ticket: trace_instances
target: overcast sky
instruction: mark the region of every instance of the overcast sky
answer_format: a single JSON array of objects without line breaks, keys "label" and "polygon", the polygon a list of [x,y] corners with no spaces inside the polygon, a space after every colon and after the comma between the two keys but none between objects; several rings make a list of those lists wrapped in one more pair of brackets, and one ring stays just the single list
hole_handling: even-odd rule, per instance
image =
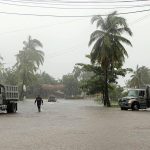
[{"label": "overcast sky", "polygon": [[[83,16],[99,14],[101,15],[106,14],[118,9],[118,13],[135,11],[140,10],[146,10],[150,9],[150,1],[121,3],[95,3],[99,0],[92,1],[93,3],[82,3],[79,1],[77,1],[81,3],[61,3],[60,4],[61,0],[54,5],[51,0],[47,2],[43,0],[43,3],[38,3],[38,0],[31,3],[26,0],[0,0],[0,54],[4,59],[5,67],[10,67],[15,64],[16,60],[15,55],[22,49],[23,45],[22,41],[27,40],[29,35],[41,41],[43,45],[43,50],[45,54],[45,58],[44,65],[39,69],[48,73],[56,79],[60,78],[64,75],[72,72],[73,68],[76,63],[87,63],[90,61],[84,56],[90,53],[91,49],[88,45],[90,35],[96,28],[95,23],[93,26],[90,22],[91,17],[64,17],[38,16],[7,14],[2,14],[5,13],[33,14],[44,15],[69,16]],[[150,23],[150,10],[145,12],[125,15],[120,15],[126,18],[129,25],[133,33],[133,37],[131,38],[127,37],[132,41],[133,47],[126,47],[129,57],[126,61],[124,65],[126,67],[130,67],[135,69],[137,64],[140,66],[145,66],[150,67],[150,44],[149,37],[150,31],[149,27]],[[75,8],[85,8],[89,7],[100,8],[104,8],[106,9],[67,9],[45,8],[48,7]],[[134,6],[141,6],[143,7],[132,8],[108,9],[105,8],[115,7],[123,7]],[[118,80],[122,86],[128,78]],[[109,0],[106,2],[114,2],[113,0]],[[89,0],[82,0],[82,2],[86,2]],[[29,5],[27,6],[19,6],[17,5]],[[105,2],[102,0],[99,2]]]}]

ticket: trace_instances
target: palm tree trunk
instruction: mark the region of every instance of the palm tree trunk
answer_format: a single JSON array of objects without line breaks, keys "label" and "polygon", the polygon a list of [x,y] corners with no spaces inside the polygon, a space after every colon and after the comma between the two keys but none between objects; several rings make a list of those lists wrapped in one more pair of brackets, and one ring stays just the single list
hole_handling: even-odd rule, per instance
[{"label": "palm tree trunk", "polygon": [[108,69],[106,67],[105,74],[105,90],[104,94],[105,92],[104,96],[105,95],[104,99],[104,103],[106,103],[106,106],[109,107],[111,106],[110,103],[108,89]]},{"label": "palm tree trunk", "polygon": [[20,99],[22,101],[24,97],[24,92],[23,88],[24,84],[24,78],[21,86]]},{"label": "palm tree trunk", "polygon": [[23,83],[21,86],[20,97],[21,102],[23,99]]},{"label": "palm tree trunk", "polygon": [[104,88],[102,92],[103,92],[102,96],[103,94],[102,101],[103,102],[104,106],[106,106],[105,95],[105,91]]}]

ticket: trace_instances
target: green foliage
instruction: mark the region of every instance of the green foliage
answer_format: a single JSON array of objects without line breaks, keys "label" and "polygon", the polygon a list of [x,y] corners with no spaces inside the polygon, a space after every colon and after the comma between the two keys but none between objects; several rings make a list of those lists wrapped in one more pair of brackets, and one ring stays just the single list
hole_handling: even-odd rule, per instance
[{"label": "green foliage", "polygon": [[3,75],[4,67],[2,61],[3,61],[3,57],[1,55],[0,57],[0,80],[2,83],[3,79]]},{"label": "green foliage", "polygon": [[1,55],[0,57],[0,73],[2,73],[4,67],[2,61],[3,61],[3,57]]},{"label": "green foliage", "polygon": [[45,72],[40,73],[42,74],[36,74],[36,79],[37,77],[36,83],[38,81],[39,84],[57,84],[58,82],[58,81],[54,79],[54,78],[47,73]]},{"label": "green foliage", "polygon": [[3,82],[4,84],[13,85],[17,85],[18,83],[16,70],[10,68],[6,68],[6,70],[5,68],[2,75],[3,77]]},{"label": "green foliage", "polygon": [[117,100],[121,98],[122,96],[123,98],[123,93],[124,89],[120,86],[115,84],[111,84],[111,89],[110,87],[109,92],[110,100],[113,101],[119,101]]},{"label": "green foliage", "polygon": [[80,84],[81,89],[85,92],[87,93],[85,94],[92,95],[99,93],[103,93],[103,87],[104,89],[102,82],[102,80],[97,76],[94,77],[87,80],[82,80]]},{"label": "green foliage", "polygon": [[75,78],[73,74],[67,74],[69,75],[64,75],[62,79],[62,81],[64,85],[64,91],[65,97],[74,97],[80,95],[81,92],[79,87],[79,83],[77,79]]},{"label": "green foliage", "polygon": [[102,70],[100,66],[97,66],[93,64],[87,64],[79,63],[76,65],[81,66],[82,74],[85,74],[86,76],[87,77],[83,77],[80,83],[80,86],[82,90],[88,94],[95,94],[101,92],[103,92],[103,79],[104,81],[103,76],[104,78]]},{"label": "green foliage", "polygon": [[16,74],[16,70],[11,68],[4,68],[4,64],[3,61],[2,63],[3,59],[0,55],[0,79],[1,83],[6,84],[16,85],[18,83]]},{"label": "green foliage", "polygon": [[27,96],[28,97],[32,97],[32,98],[38,95],[39,94],[42,96],[44,96],[44,93],[46,93],[47,96],[47,93],[45,92],[48,92],[43,90],[42,89],[43,93],[41,93],[41,85],[45,84],[50,85],[48,84],[53,85],[58,84],[60,83],[47,73],[45,72],[41,72],[43,73],[37,74],[35,75],[36,79],[36,81],[35,79],[33,83],[32,81],[32,84],[28,86],[27,93],[26,92]]},{"label": "green foliage", "polygon": [[[105,76],[104,71],[101,66],[101,65],[92,64],[88,64],[78,63],[77,65],[81,67],[81,72],[87,73],[91,73],[90,74],[87,79],[86,77],[85,79],[83,78],[80,82],[80,86],[83,91],[90,95],[92,94],[92,95],[100,93],[104,96],[104,90],[105,86],[104,82]],[[114,67],[116,68],[110,69],[108,71],[108,86],[110,94],[111,94],[111,91],[113,91],[112,85],[116,85],[117,83],[118,76],[125,76],[128,71],[131,71],[131,69],[127,68],[125,69],[121,68],[121,65],[118,65]],[[112,100],[112,97],[111,98]]]}]

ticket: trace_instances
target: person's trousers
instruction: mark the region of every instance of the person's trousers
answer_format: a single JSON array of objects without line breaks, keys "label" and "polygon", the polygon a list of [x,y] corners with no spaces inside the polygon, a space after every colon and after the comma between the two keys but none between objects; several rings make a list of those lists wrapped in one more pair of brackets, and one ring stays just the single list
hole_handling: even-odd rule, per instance
[{"label": "person's trousers", "polygon": [[37,105],[39,113],[40,111],[41,113],[41,105]]}]

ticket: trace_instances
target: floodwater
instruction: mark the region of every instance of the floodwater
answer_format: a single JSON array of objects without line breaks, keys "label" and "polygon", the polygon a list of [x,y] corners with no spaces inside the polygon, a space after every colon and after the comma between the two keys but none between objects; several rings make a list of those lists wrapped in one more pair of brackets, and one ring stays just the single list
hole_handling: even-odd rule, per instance
[{"label": "floodwater", "polygon": [[34,104],[34,100],[25,100],[27,101],[19,102],[17,114],[12,114],[0,113],[0,150],[150,150],[150,110],[144,111],[145,110],[137,111],[122,111],[118,108],[104,108],[91,100],[59,100],[56,102],[48,102],[45,100],[42,108],[42,112],[37,112],[37,108]]}]

